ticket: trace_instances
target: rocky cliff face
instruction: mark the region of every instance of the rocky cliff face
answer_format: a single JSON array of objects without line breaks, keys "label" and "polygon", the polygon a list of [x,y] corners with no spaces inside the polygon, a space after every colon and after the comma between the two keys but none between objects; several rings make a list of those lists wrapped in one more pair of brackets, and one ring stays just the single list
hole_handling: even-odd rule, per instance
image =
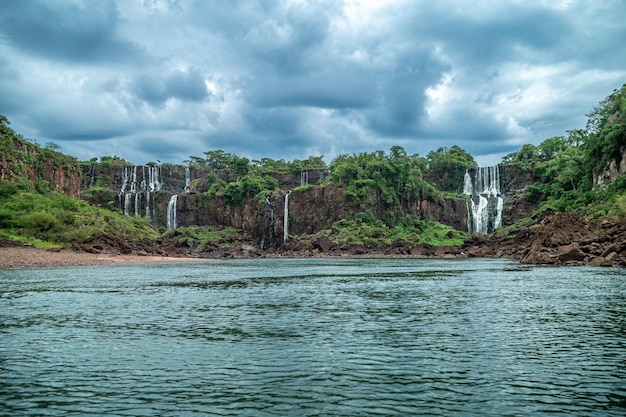
[{"label": "rocky cliff face", "polygon": [[[246,198],[242,203],[235,205],[226,204],[223,197],[218,195],[209,200],[203,193],[206,189],[206,177],[213,170],[168,166],[117,166],[103,167],[95,165],[83,168],[83,190],[96,186],[110,188],[116,207],[130,215],[151,216],[155,225],[165,226],[167,206],[170,196],[177,193],[176,215],[178,227],[196,225],[229,226],[248,231],[257,237],[261,234],[264,203],[252,197]],[[294,234],[308,234],[329,228],[335,222],[344,218],[353,218],[356,213],[367,210],[380,219],[383,212],[379,196],[372,195],[370,199],[374,203],[366,207],[355,205],[349,202],[343,189],[328,185],[323,187],[313,187],[290,193],[288,217],[289,233]],[[429,219],[441,222],[463,231],[467,231],[467,205],[464,199],[446,198],[442,203],[424,199],[406,202],[405,206],[398,208],[400,214],[414,214],[423,219]],[[272,174],[278,181],[280,190],[269,195],[274,221],[273,225],[276,235],[282,239],[284,228],[285,194],[302,185],[316,185],[328,174],[322,170],[301,173]],[[218,177],[226,181],[228,173],[217,171]]]},{"label": "rocky cliff face", "polygon": [[0,156],[0,179],[15,181],[24,177],[33,182],[34,187],[40,187],[44,180],[53,190],[71,197],[79,198],[81,187],[81,172],[76,159],[48,149],[43,149],[38,146],[22,140],[13,139],[8,145],[8,149],[4,150]]},{"label": "rocky cliff face", "polygon": [[594,187],[598,185],[610,182],[615,180],[620,177],[626,176],[626,146],[621,146],[620,151],[621,159],[612,161],[606,169],[596,177],[594,179]]}]

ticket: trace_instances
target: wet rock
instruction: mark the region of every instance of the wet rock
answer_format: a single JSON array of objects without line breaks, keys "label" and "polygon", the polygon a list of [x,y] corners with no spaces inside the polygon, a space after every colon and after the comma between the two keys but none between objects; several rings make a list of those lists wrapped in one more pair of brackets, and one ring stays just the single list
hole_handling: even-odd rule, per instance
[{"label": "wet rock", "polygon": [[601,256],[600,256],[593,258],[588,264],[589,266],[600,267],[608,267],[612,266],[612,262]]},{"label": "wet rock", "polygon": [[415,246],[411,248],[410,253],[413,256],[422,257],[426,257],[435,256],[436,249],[435,247],[431,245],[426,243],[422,243]]},{"label": "wet rock", "polygon": [[587,255],[582,251],[578,243],[571,243],[571,244],[559,247],[557,251],[557,257],[562,264],[567,263],[571,261],[580,261],[584,260]]},{"label": "wet rock", "polygon": [[324,252],[328,252],[334,245],[330,238],[322,234],[319,234],[317,238],[317,246]]},{"label": "wet rock", "polygon": [[528,253],[521,261],[522,263],[535,264],[555,264],[556,258],[551,251],[543,250],[533,250]]}]

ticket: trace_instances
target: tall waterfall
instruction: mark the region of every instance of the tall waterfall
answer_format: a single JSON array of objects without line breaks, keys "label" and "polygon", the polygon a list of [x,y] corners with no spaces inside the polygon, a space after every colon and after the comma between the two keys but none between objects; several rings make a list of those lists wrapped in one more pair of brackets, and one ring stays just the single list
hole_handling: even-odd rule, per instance
[{"label": "tall waterfall", "polygon": [[289,193],[285,193],[284,209],[283,230],[283,241],[286,242],[288,238],[289,233],[288,226],[289,204]]},{"label": "tall waterfall", "polygon": [[185,170],[185,184],[184,191],[185,193],[189,193],[191,180],[190,178],[191,176],[189,167],[186,167]]},{"label": "tall waterfall", "polygon": [[303,186],[304,186],[309,184],[309,172],[307,171],[303,171],[301,172],[300,185]]},{"label": "tall waterfall", "polygon": [[275,232],[274,228],[275,222],[274,210],[272,202],[266,197],[263,210],[263,221],[261,233],[261,238],[259,244],[259,248],[262,250],[269,248],[274,248],[276,245]]},{"label": "tall waterfall", "polygon": [[497,165],[488,167],[480,167],[473,171],[474,178],[466,171],[464,178],[463,193],[470,196],[470,202],[471,208],[468,212],[468,229],[469,233],[478,233],[487,234],[492,232],[502,225],[503,197],[500,188],[500,177],[499,168]]},{"label": "tall waterfall", "polygon": [[174,193],[171,197],[167,207],[166,217],[167,217],[166,221],[166,225],[167,229],[175,229],[177,226],[176,222],[177,222],[176,216],[177,212],[177,199],[178,195]]},{"label": "tall waterfall", "polygon": [[122,179],[120,189],[118,193],[120,205],[120,209],[127,215],[134,215],[138,216],[142,215],[142,204],[145,204],[145,216],[150,217],[154,220],[154,192],[162,189],[162,174],[160,166],[142,166],[138,173],[138,166],[124,166],[122,169]]},{"label": "tall waterfall", "polygon": [[96,166],[92,164],[91,168],[90,179],[89,188],[93,187],[95,186],[96,176],[95,170]]}]

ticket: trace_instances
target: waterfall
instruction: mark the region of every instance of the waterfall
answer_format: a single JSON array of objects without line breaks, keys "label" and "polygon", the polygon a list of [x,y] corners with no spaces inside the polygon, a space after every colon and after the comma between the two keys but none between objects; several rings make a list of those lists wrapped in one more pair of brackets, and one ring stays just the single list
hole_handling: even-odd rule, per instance
[{"label": "waterfall", "polygon": [[468,171],[466,171],[464,177],[464,179],[463,194],[470,195],[472,195],[472,185],[471,176],[470,176]]},{"label": "waterfall", "polygon": [[166,218],[167,216],[166,225],[167,229],[175,229],[177,226],[176,221],[177,221],[176,217],[177,205],[177,194],[171,195],[171,197],[167,207]]},{"label": "waterfall", "polygon": [[283,232],[284,242],[286,242],[288,238],[289,233],[288,226],[289,204],[289,193],[285,193],[284,208],[283,230]]},{"label": "waterfall", "polygon": [[474,172],[475,176],[473,179],[468,171],[464,175],[463,193],[470,196],[470,204],[471,208],[468,212],[468,229],[469,233],[478,233],[487,234],[492,232],[502,225],[502,214],[504,202],[502,194],[500,190],[500,179],[499,168],[497,165],[488,167],[480,167]]},{"label": "waterfall", "polygon": [[157,191],[161,189],[161,170],[159,166],[148,166],[148,183],[149,191],[152,192]]},{"label": "waterfall", "polygon": [[133,165],[130,178],[130,193],[135,193],[137,190],[137,167]]},{"label": "waterfall", "polygon": [[126,215],[130,215],[132,204],[132,194],[122,194],[123,201],[124,213]]},{"label": "waterfall", "polygon": [[308,185],[309,183],[309,175],[308,171],[302,171],[301,174],[301,181],[300,185],[303,186]]},{"label": "waterfall", "polygon": [[128,175],[128,167],[124,166],[122,170],[122,184],[120,189],[120,193],[125,193],[128,183],[129,178]]},{"label": "waterfall", "polygon": [[93,187],[95,186],[96,176],[95,172],[96,166],[94,165],[91,166],[90,181],[89,188]]},{"label": "waterfall", "polygon": [[190,187],[190,181],[191,183],[190,176],[190,169],[191,168],[187,167],[185,169],[185,184],[184,191],[185,193],[189,193]]},{"label": "waterfall", "polygon": [[151,217],[152,219],[152,214],[150,208],[150,195],[151,195],[149,191],[147,191],[145,193],[146,203],[145,216],[147,217]]},{"label": "waterfall", "polygon": [[263,209],[262,223],[261,238],[259,242],[259,247],[262,251],[268,248],[276,248],[276,239],[274,227],[275,225],[275,221],[274,210],[272,202],[266,197]]},{"label": "waterfall", "polygon": [[141,201],[141,194],[139,193],[135,193],[135,212],[134,210],[135,216],[139,216],[141,215],[140,211]]}]

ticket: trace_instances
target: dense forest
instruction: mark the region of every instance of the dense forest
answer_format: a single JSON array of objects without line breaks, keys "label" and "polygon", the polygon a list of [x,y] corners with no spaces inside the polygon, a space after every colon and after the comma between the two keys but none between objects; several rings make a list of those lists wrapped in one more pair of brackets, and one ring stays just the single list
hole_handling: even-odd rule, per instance
[{"label": "dense forest", "polygon": [[[277,175],[298,174],[307,170],[318,170],[326,176],[316,184],[294,187],[293,194],[317,187],[332,187],[342,190],[355,215],[333,225],[334,232],[322,231],[337,241],[344,240],[357,244],[388,245],[400,238],[415,244],[424,242],[435,245],[460,244],[468,235],[406,211],[413,202],[427,200],[441,205],[447,197],[468,198],[462,194],[464,174],[478,166],[469,153],[457,146],[438,148],[425,156],[409,155],[401,146],[393,146],[388,152],[380,151],[340,155],[328,164],[320,157],[290,161],[267,159],[255,160],[218,150],[206,151],[203,156],[190,156],[184,166],[205,170],[207,175],[191,186],[202,195],[204,205],[219,197],[224,205],[237,206],[251,199],[261,207],[267,196],[280,191]],[[41,247],[62,247],[76,241],[83,242],[99,235],[114,235],[133,240],[156,239],[165,234],[175,235],[185,239],[220,239],[235,232],[230,228],[213,228],[166,231],[151,224],[150,219],[139,216],[126,216],[113,203],[113,196],[103,183],[82,192],[82,199],[74,198],[75,178],[81,175],[81,166],[120,167],[131,165],[119,156],[105,156],[81,162],[61,153],[54,143],[41,146],[27,140],[11,129],[9,120],[0,114],[0,148],[2,152],[0,186],[0,238],[28,243]],[[626,218],[626,84],[599,103],[589,114],[586,128],[570,130],[563,136],[548,138],[538,145],[528,144],[503,158],[502,165],[513,167],[531,182],[515,199],[523,198],[537,212],[548,210],[563,212],[575,211],[586,218],[596,221],[606,218],[617,220]],[[380,213],[372,209],[373,205],[380,206]],[[93,198],[99,191],[105,198]]]}]

